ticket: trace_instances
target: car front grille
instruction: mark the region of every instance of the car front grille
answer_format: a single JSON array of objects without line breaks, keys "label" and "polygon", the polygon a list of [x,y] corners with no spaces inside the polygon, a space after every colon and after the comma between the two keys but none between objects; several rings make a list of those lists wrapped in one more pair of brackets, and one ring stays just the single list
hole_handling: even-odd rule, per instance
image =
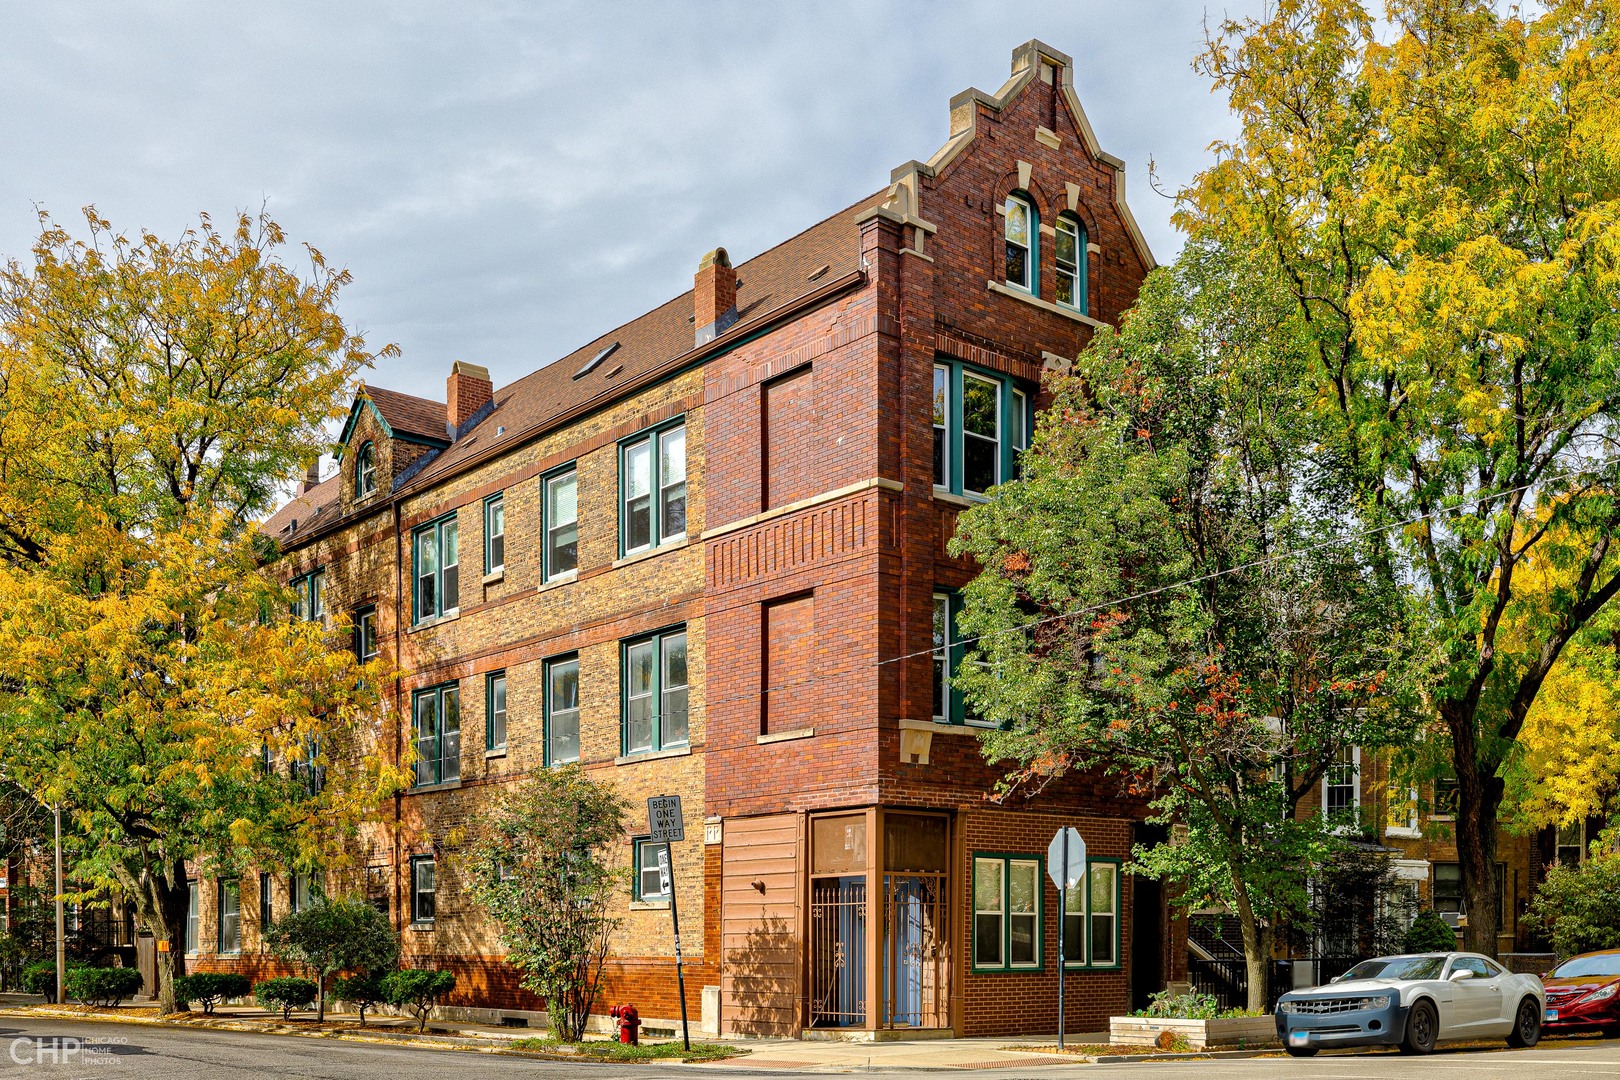
[{"label": "car front grille", "polygon": [[1382,997],[1334,997],[1335,998],[1300,999],[1280,1002],[1279,1008],[1286,1013],[1322,1015],[1383,1008],[1388,1000]]}]

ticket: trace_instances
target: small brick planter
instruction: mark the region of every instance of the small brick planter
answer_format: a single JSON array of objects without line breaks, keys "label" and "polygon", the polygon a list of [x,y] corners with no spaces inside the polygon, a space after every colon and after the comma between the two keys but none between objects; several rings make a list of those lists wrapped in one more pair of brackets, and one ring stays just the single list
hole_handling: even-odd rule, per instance
[{"label": "small brick planter", "polygon": [[1204,1020],[1196,1019],[1120,1016],[1110,1018],[1110,1045],[1154,1045],[1162,1032],[1179,1035],[1191,1050],[1218,1049],[1255,1049],[1278,1045],[1274,1016],[1267,1015],[1256,1017],[1240,1017]]}]

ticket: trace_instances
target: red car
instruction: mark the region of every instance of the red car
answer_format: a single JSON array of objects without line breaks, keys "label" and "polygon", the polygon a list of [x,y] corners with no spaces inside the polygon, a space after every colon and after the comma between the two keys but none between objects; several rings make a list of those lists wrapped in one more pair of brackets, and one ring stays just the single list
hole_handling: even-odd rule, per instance
[{"label": "red car", "polygon": [[1566,961],[1543,978],[1546,1000],[1543,1032],[1550,1034],[1599,1028],[1605,1036],[1620,1036],[1620,948],[1578,955]]}]

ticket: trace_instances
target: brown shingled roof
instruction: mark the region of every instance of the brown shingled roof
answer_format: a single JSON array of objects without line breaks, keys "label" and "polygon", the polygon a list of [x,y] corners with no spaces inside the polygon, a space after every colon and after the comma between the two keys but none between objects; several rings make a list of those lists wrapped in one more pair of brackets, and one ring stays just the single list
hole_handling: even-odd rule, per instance
[{"label": "brown shingled roof", "polygon": [[[302,493],[280,508],[260,526],[260,532],[285,545],[297,536],[305,534],[318,525],[324,525],[337,518],[338,495],[341,485],[337,476],[333,476]],[[290,528],[296,522],[296,533]]]},{"label": "brown shingled roof", "polygon": [[376,406],[383,418],[396,435],[416,435],[442,442],[447,441],[447,405],[443,403],[396,391],[365,385],[361,390]]},{"label": "brown shingled roof", "polygon": [[[492,432],[504,426],[508,437],[534,430],[571,409],[668,361],[694,349],[694,295],[689,291],[495,392],[493,412],[428,464],[409,484],[414,489],[429,485],[488,448]],[[761,320],[765,316],[826,283],[859,268],[859,231],[855,222],[862,212],[882,202],[887,188],[868,197],[753,258],[737,266],[739,319],[728,335]],[[573,376],[600,351],[616,342],[618,347],[596,368],[579,379]]]}]

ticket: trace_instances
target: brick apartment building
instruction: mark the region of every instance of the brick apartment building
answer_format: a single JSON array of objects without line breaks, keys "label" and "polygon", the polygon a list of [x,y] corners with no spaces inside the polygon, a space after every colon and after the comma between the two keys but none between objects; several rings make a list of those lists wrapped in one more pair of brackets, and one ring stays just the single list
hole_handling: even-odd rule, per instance
[{"label": "brick apartment building", "polygon": [[[692,290],[500,389],[479,366],[455,363],[444,403],[366,386],[343,429],[337,476],[307,487],[267,522],[307,617],[352,616],[359,651],[390,655],[403,673],[392,702],[417,750],[417,786],[393,800],[349,883],[391,909],[411,961],[451,967],[462,977],[455,1006],[504,1012],[540,1008],[501,961],[492,928],[473,906],[458,866],[455,831],[501,785],[549,764],[576,761],[638,807],[651,794],[682,795],[688,839],[672,846],[691,1009],[729,1033],[943,1031],[980,1036],[1050,1029],[1056,1014],[1058,920],[1069,926],[1068,1028],[1092,1031],[1179,972],[1185,944],[1156,886],[1120,874],[1146,808],[1100,777],[1069,777],[1031,798],[987,800],[1001,772],[983,763],[973,719],[946,680],[966,650],[954,641],[956,594],[975,570],[945,552],[959,512],[1016,474],[1048,367],[1064,365],[1132,302],[1153,260],[1125,204],[1122,162],[1102,151],[1074,93],[1070,57],[1034,40],[1014,50],[1011,77],[996,94],[969,89],[950,101],[950,139],[927,161],[901,164],[886,187],[736,267],[720,247],[700,260]],[[650,844],[630,834],[621,850],[635,877],[610,964],[606,1001],[634,1001],[656,1023],[677,1016],[670,918]],[[195,946],[201,966],[256,968],[259,926],[307,893],[309,882],[268,875],[197,888]],[[1060,823],[1080,828],[1093,861],[1087,884],[1061,902],[1044,869],[1044,850]]]}]

